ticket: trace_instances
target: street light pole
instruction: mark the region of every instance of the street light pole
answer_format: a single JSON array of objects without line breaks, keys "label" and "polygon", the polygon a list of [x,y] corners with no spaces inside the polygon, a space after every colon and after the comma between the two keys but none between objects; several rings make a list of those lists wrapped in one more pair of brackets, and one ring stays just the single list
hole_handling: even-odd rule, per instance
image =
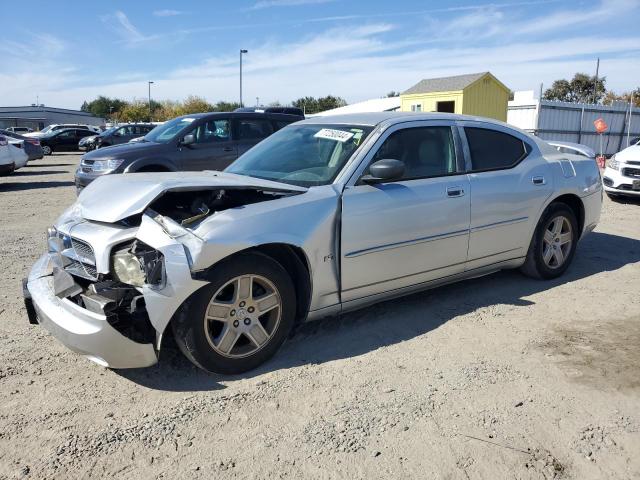
[{"label": "street light pole", "polygon": [[148,81],[148,99],[149,119],[150,123],[152,119],[151,94],[151,92],[150,94],[151,88],[151,84],[155,83],[152,81]]},{"label": "street light pole", "polygon": [[248,53],[248,50],[244,49],[240,49],[240,53],[239,57],[240,61],[240,73],[239,77],[240,95],[240,107],[243,107],[242,83],[242,55]]}]

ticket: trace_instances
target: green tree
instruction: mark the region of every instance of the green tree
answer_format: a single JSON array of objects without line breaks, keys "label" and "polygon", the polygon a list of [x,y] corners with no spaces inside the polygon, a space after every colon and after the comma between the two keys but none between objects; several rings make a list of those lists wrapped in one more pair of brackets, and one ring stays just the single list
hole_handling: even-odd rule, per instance
[{"label": "green tree", "polygon": [[181,111],[181,115],[197,113],[203,113],[210,112],[214,111],[215,106],[207,102],[204,98],[196,96],[190,95],[183,101],[181,106],[179,110]]},{"label": "green tree", "polygon": [[617,94],[611,91],[608,91],[602,103],[606,105],[610,105],[616,102],[623,102],[628,104],[633,97],[633,105],[636,107],[640,107],[640,86],[634,90],[630,92],[625,92],[621,94]]},{"label": "green tree", "polygon": [[218,101],[213,107],[212,111],[219,112],[230,112],[238,108],[240,108],[240,104],[237,102]]},{"label": "green tree", "polygon": [[400,92],[391,90],[393,91],[388,92],[385,96],[385,97],[389,98],[394,97],[398,97],[402,94]]},{"label": "green tree", "polygon": [[[132,102],[128,103],[125,107],[120,110],[118,114],[118,120],[122,122],[141,122],[149,120],[149,106],[147,101],[137,99]],[[153,101],[152,106],[153,108]]]},{"label": "green tree", "polygon": [[297,99],[291,104],[294,106],[303,109],[306,114],[313,114],[340,107],[347,105],[347,103],[343,98],[331,95],[329,95],[324,97],[316,98],[308,96]]},{"label": "green tree", "polygon": [[84,101],[81,107],[81,110],[92,114],[96,116],[106,118],[118,113],[127,105],[127,102],[123,100],[115,98],[111,98],[103,96],[99,96],[90,102]]},{"label": "green tree", "polygon": [[543,98],[547,100],[554,100],[575,103],[599,103],[604,99],[607,92],[605,87],[606,77],[598,78],[596,88],[596,81],[595,76],[590,76],[583,73],[576,73],[572,80],[561,79],[554,81],[551,87],[545,91]]}]

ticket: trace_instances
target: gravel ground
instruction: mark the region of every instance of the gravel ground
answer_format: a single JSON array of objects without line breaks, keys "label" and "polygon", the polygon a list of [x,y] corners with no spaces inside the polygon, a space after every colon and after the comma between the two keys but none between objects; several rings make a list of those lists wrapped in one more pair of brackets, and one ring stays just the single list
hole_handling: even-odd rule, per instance
[{"label": "gravel ground", "polygon": [[20,281],[44,248],[44,231],[74,198],[73,170],[80,156],[59,154],[37,162],[11,176],[0,179],[1,221],[0,336],[0,479],[9,478],[261,478],[292,478],[603,479],[640,479],[640,203],[605,203],[600,227],[581,242],[571,269],[558,281],[538,282],[508,271],[380,304],[353,314],[305,325],[265,367],[240,377],[211,376],[194,369],[174,348],[164,351],[159,365],[145,370],[109,371],[69,352],[42,329],[28,324],[22,303]]}]

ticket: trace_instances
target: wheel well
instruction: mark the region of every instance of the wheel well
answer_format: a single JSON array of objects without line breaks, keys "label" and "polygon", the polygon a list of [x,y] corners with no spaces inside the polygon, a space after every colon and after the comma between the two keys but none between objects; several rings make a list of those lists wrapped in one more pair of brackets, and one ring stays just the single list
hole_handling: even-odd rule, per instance
[{"label": "wheel well", "polygon": [[584,206],[581,199],[577,195],[571,194],[565,194],[554,199],[552,203],[563,203],[567,205],[574,213],[578,222],[579,232],[583,232],[585,217]]},{"label": "wheel well", "polygon": [[257,246],[238,253],[244,253],[250,251],[256,251],[266,255],[272,258],[282,265],[292,278],[296,293],[296,304],[297,306],[296,319],[299,323],[305,320],[308,311],[311,299],[311,283],[309,266],[304,252],[298,247],[287,244],[275,243]]},{"label": "wheel well", "polygon": [[140,168],[134,171],[137,172],[167,172],[171,171],[171,170],[164,166],[158,165],[147,165],[145,166]]}]

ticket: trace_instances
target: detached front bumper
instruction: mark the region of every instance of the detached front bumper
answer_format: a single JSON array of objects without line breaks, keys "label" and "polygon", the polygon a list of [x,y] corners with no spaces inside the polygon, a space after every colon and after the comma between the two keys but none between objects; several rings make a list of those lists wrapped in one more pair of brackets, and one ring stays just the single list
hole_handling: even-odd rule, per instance
[{"label": "detached front bumper", "polygon": [[36,321],[68,348],[103,366],[116,369],[123,368],[138,368],[150,366],[157,363],[157,354],[152,343],[138,343],[124,336],[109,324],[106,317],[85,309],[65,298],[59,298],[54,293],[54,282],[51,254],[45,254],[33,265],[26,283],[25,302],[31,321]]}]

